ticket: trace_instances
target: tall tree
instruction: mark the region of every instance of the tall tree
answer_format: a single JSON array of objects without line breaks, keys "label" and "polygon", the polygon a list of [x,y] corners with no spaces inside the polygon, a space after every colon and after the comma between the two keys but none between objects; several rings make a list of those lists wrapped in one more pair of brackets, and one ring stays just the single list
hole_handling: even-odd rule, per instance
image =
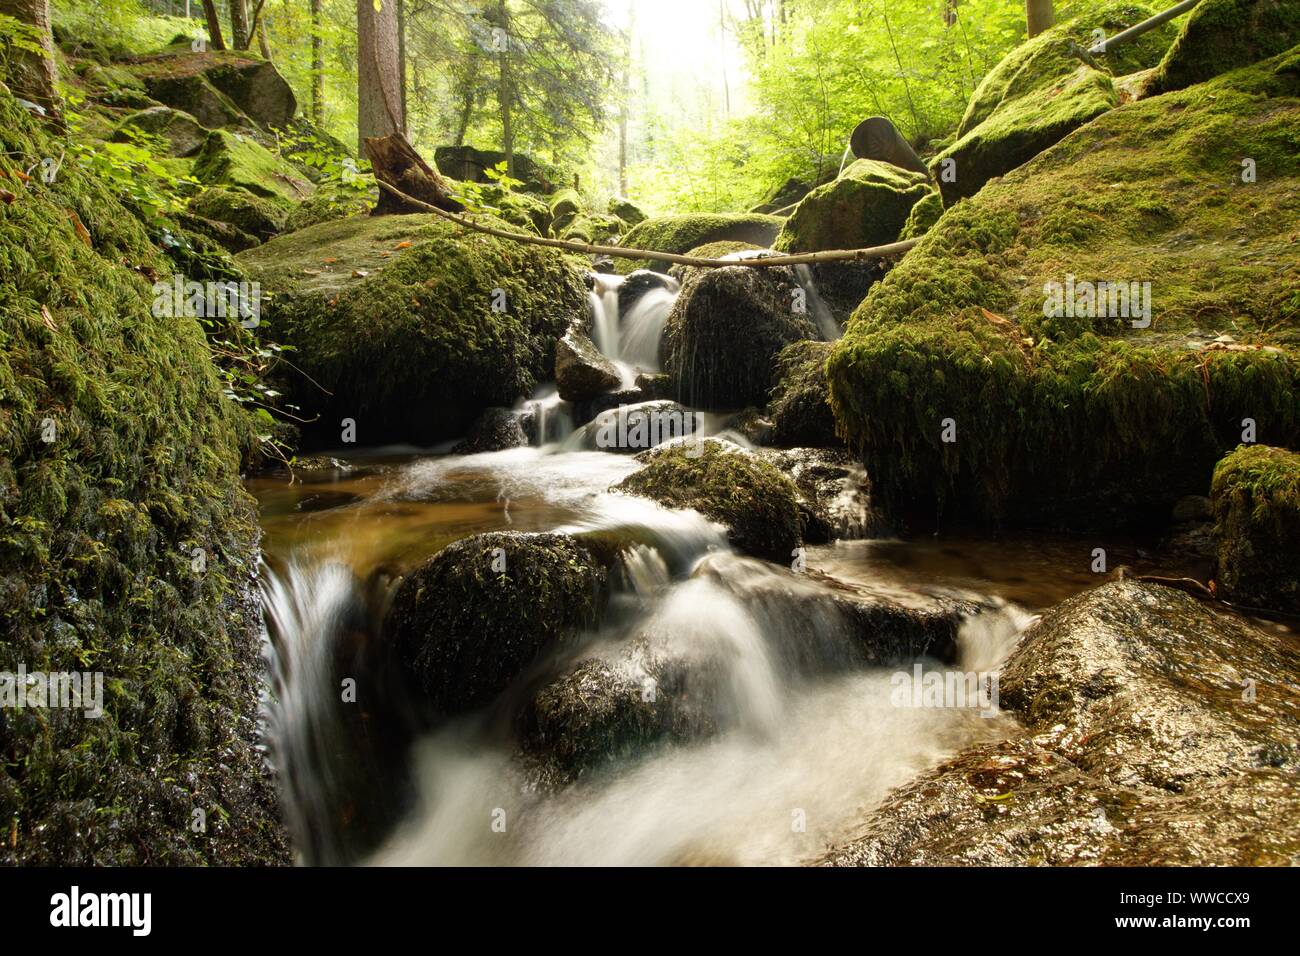
[{"label": "tall tree", "polygon": [[323,23],[322,0],[310,0],[311,44],[311,120],[319,129],[324,127],[324,96]]},{"label": "tall tree", "polygon": [[1054,7],[1053,0],[1026,0],[1027,32],[1029,37],[1034,37],[1051,27],[1054,23]]},{"label": "tall tree", "polygon": [[507,0],[498,0],[494,30],[492,35],[493,49],[497,54],[498,66],[498,85],[497,96],[502,129],[502,148],[506,156],[508,174],[514,176],[514,140],[513,119],[514,97],[511,57],[512,37],[510,31],[510,18]]},{"label": "tall tree", "polygon": [[239,50],[244,50],[248,48],[251,39],[249,29],[248,12],[245,0],[229,0],[231,27],[231,36],[234,49]]},{"label": "tall tree", "polygon": [[13,18],[35,30],[41,51],[12,50],[9,67],[11,88],[25,98],[40,105],[52,116],[58,116],[57,71],[51,30],[49,0],[0,0],[0,12]]},{"label": "tall tree", "polygon": [[209,37],[209,46],[216,50],[225,50],[226,48],[221,25],[221,21],[216,7],[215,0],[202,0],[202,4]]},{"label": "tall tree", "polygon": [[396,0],[357,0],[358,46],[358,127],[359,149],[364,150],[366,137],[380,137],[405,132],[405,119],[401,112],[401,76],[399,66]]}]

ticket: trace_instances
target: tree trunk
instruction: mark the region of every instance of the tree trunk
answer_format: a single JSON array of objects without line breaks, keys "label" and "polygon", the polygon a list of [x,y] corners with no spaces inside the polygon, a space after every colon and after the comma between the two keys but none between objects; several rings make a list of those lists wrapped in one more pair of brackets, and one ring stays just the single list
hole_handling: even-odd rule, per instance
[{"label": "tree trunk", "polygon": [[[371,137],[364,140],[364,151],[370,160],[377,179],[418,200],[448,211],[461,211],[465,207],[450,196],[450,188],[445,178],[422,159],[400,132],[382,137]],[[380,189],[378,204],[371,215],[414,213],[424,211]]]},{"label": "tree trunk", "polygon": [[250,40],[248,25],[248,12],[244,0],[229,0],[232,39],[233,49],[238,50],[247,50]]},{"label": "tree trunk", "polygon": [[264,59],[268,61],[272,61],[272,51],[269,42],[266,25],[266,16],[264,15],[258,18],[256,22],[256,33],[260,52]]},{"label": "tree trunk", "polygon": [[400,108],[404,128],[408,117],[407,84],[406,16],[405,7],[405,0],[397,0],[398,74],[399,78]]},{"label": "tree trunk", "polygon": [[622,69],[622,95],[619,116],[618,135],[619,139],[618,170],[619,194],[625,197],[627,193],[627,164],[628,116],[630,105],[631,77],[631,56],[632,36],[635,25],[635,13],[633,7],[625,35]]},{"label": "tree trunk", "polygon": [[225,50],[226,48],[221,26],[221,21],[216,8],[215,0],[203,0],[202,4],[209,36],[209,48],[217,50]]},{"label": "tree trunk", "polygon": [[321,35],[323,27],[322,0],[310,0],[311,32],[311,120],[319,129],[324,127],[324,102],[325,98],[324,85],[323,40]]},{"label": "tree trunk", "polygon": [[512,107],[513,90],[509,58],[510,51],[509,19],[505,0],[499,0],[498,5],[499,28],[502,32],[497,36],[500,46],[498,58],[499,67],[498,100],[502,129],[502,149],[506,156],[508,175],[514,176],[514,147]]},{"label": "tree trunk", "polygon": [[50,116],[57,118],[59,114],[57,87],[57,69],[51,31],[49,0],[0,0],[0,12],[37,29],[43,53],[35,53],[11,49],[9,65],[9,83],[13,92],[43,107]]},{"label": "tree trunk", "polygon": [[367,138],[388,136],[405,131],[405,122],[401,112],[401,103],[396,6],[395,0],[358,0],[358,125],[359,147],[365,149]]},{"label": "tree trunk", "polygon": [[1028,37],[1034,37],[1051,27],[1054,23],[1054,9],[1053,0],[1026,0],[1027,26]]}]

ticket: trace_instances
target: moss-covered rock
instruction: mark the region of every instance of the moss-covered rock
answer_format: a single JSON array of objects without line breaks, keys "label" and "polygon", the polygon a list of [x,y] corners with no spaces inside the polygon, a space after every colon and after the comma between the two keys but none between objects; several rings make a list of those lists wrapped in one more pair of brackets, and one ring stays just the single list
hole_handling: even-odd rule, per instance
[{"label": "moss-covered rock", "polygon": [[262,241],[269,239],[284,229],[289,213],[285,207],[275,202],[265,199],[239,188],[212,187],[205,190],[189,202],[189,208],[192,213],[206,219],[226,223]]},{"label": "moss-covered rock", "polygon": [[501,693],[544,651],[556,648],[576,632],[597,622],[606,572],[586,548],[570,535],[503,532],[476,535],[451,544],[406,577],[398,587],[383,632],[408,680],[438,714],[450,716],[484,706]]},{"label": "moss-covered rock", "polygon": [[797,487],[772,465],[721,439],[707,439],[696,442],[669,444],[643,453],[637,458],[646,465],[616,485],[616,490],[649,498],[669,507],[693,509],[727,527],[728,539],[740,550],[781,563],[789,563],[792,552],[803,541]]},{"label": "moss-covered rock", "polygon": [[825,364],[833,345],[827,342],[804,340],[786,346],[776,358],[776,383],[772,390],[772,399],[770,407],[773,429],[769,439],[771,444],[782,447],[824,447],[839,445],[835,432],[835,422],[829,400],[829,387],[825,372]]},{"label": "moss-covered rock", "polygon": [[890,243],[897,239],[913,206],[931,191],[927,176],[875,160],[859,159],[846,168],[836,180],[811,191],[793,211],[774,242],[774,248],[790,253],[859,248]]},{"label": "moss-covered rock", "polygon": [[921,237],[932,228],[942,215],[944,211],[942,196],[939,192],[930,192],[919,200],[912,208],[898,238],[904,240]]},{"label": "moss-covered rock", "polygon": [[288,203],[298,201],[311,195],[315,188],[294,166],[272,153],[249,136],[242,133],[215,129],[210,133],[194,160],[193,173],[200,181],[210,185],[223,185],[237,187],[255,195]]},{"label": "moss-covered rock", "polygon": [[337,444],[343,417],[356,421],[358,442],[406,441],[433,442],[461,435],[484,407],[509,406],[553,375],[554,343],[588,306],[581,264],[553,250],[474,234],[432,215],[350,217],[290,233],[242,254],[238,260],[272,297],[264,306],[263,319],[282,341],[297,348],[293,362],[309,377],[290,383],[298,404],[324,416],[310,436]]},{"label": "moss-covered rock", "polygon": [[1214,471],[1212,490],[1218,558],[1217,580],[1223,595],[1235,603],[1300,614],[1300,454],[1267,446],[1245,444],[1219,462]]},{"label": "moss-covered rock", "polygon": [[[494,183],[487,171],[500,169],[507,160],[506,153],[499,151],[483,150],[467,145],[458,146],[446,145],[437,147],[434,152],[434,163],[441,173],[454,179],[482,183]],[[556,171],[524,154],[516,152],[513,157],[513,170],[512,177],[523,182],[522,190],[533,193],[548,194],[554,190],[553,182],[556,178]]]},{"label": "moss-covered rock", "polygon": [[870,481],[864,469],[844,449],[807,447],[789,448],[761,447],[753,450],[754,454],[773,465],[792,480],[799,492],[798,504],[803,522],[803,536],[806,543],[820,544],[842,539],[859,539],[886,531],[884,522],[872,503]]},{"label": "moss-covered rock", "polygon": [[1173,28],[1168,25],[1146,35],[1137,46],[1121,45],[1105,57],[1089,62],[1080,57],[1079,49],[1091,45],[1093,29],[1103,29],[1109,36],[1150,16],[1151,10],[1131,3],[1117,3],[1096,12],[1066,20],[1016,48],[985,76],[975,93],[958,128],[958,140],[932,160],[930,165],[947,205],[976,194],[986,182],[1021,165],[1073,131],[1115,107],[1119,101],[1109,67],[1119,75],[1152,63],[1151,50],[1158,44],[1168,44]]},{"label": "moss-covered rock", "polygon": [[[60,149],[0,85],[0,170],[18,198],[0,207],[0,645],[0,673],[100,674],[103,715],[89,717],[82,708],[0,707],[0,814],[8,834],[0,844],[0,863],[136,865],[260,864],[287,862],[288,855],[271,788],[255,742],[261,666],[255,508],[239,481],[240,452],[252,428],[235,404],[226,400],[198,321],[157,311],[149,274],[167,277],[175,268],[152,244],[140,220],[80,165],[68,162],[53,185],[21,186],[20,172]],[[206,815],[206,832],[191,827],[198,809]]]},{"label": "moss-covered rock", "polygon": [[1142,95],[1153,95],[1180,89],[1287,51],[1300,42],[1300,0],[1202,0],[1187,16],[1176,39],[1144,86]]},{"label": "moss-covered rock", "polygon": [[328,222],[368,213],[375,205],[375,197],[334,192],[321,190],[293,206],[287,217],[282,232],[292,232],[322,223]]},{"label": "moss-covered rock", "polygon": [[558,191],[550,197],[549,204],[551,219],[550,227],[553,235],[560,236],[575,219],[585,211],[585,204],[581,196],[575,189],[567,188]]},{"label": "moss-covered rock", "polygon": [[540,235],[546,235],[551,225],[552,215],[550,206],[546,200],[530,193],[508,191],[494,183],[481,187],[480,197],[489,211],[511,224]]},{"label": "moss-covered rock", "polygon": [[610,199],[606,211],[631,227],[635,226],[646,220],[648,216],[636,205],[626,198],[615,196]]},{"label": "moss-covered rock", "polygon": [[[784,221],[778,217],[755,214],[684,214],[650,218],[637,225],[621,238],[620,246],[679,254],[707,244],[722,241],[751,243],[766,249],[771,245]],[[643,267],[666,273],[670,264],[662,260],[636,260],[619,258],[617,262],[618,271],[624,275]]]},{"label": "moss-covered rock", "polygon": [[740,266],[690,270],[665,323],[662,345],[664,371],[670,375],[678,398],[694,408],[723,409],[764,404],[774,381],[775,357],[780,350],[796,340],[814,338],[818,334],[805,313],[796,311],[802,291],[790,269],[782,267],[758,268]]},{"label": "moss-covered rock", "polygon": [[176,157],[188,157],[197,152],[207,139],[208,131],[194,117],[181,111],[164,106],[156,106],[135,112],[122,121],[112,138],[119,141],[127,140],[131,134],[127,130],[137,130],[143,133],[160,137],[168,144],[168,155]]},{"label": "moss-covered rock", "polygon": [[[739,258],[741,253],[757,253],[766,251],[763,247],[747,242],[724,240],[709,243],[687,250],[686,254],[691,256],[710,259]],[[680,282],[694,267],[674,262],[667,270],[667,274]],[[646,275],[663,275],[649,270],[641,269],[629,275],[629,281],[635,276]]]},{"label": "moss-covered rock", "polygon": [[[1261,441],[1292,446],[1300,437],[1298,333],[1300,267],[1294,254],[1294,226],[1300,209],[1300,73],[1294,53],[1177,93],[1125,105],[1094,121],[1036,159],[952,209],[866,297],[827,364],[838,431],[861,453],[882,497],[893,509],[933,518],[937,510],[1026,523],[1113,526],[1146,514],[1165,516],[1178,496],[1204,492],[1214,462],[1238,442],[1244,417],[1258,421]],[[1074,281],[1149,284],[1150,326],[1137,314],[1117,316],[1108,303],[1093,317],[1081,292],[1073,317],[1055,306]],[[1253,183],[1241,182],[1242,156],[1253,157],[1261,173]]]},{"label": "moss-covered rock", "polygon": [[189,113],[209,128],[227,126],[260,127],[267,130],[285,127],[297,112],[297,103],[291,88],[272,63],[244,53],[212,50],[194,53],[186,46],[159,54],[131,58],[124,66],[141,80],[152,97],[165,104]]}]

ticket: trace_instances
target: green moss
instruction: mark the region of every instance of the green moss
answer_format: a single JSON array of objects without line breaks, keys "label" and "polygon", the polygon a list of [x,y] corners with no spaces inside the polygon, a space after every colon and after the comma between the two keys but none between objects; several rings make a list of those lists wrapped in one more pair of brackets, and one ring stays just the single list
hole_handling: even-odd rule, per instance
[{"label": "green moss", "polygon": [[1222,594],[1234,603],[1300,614],[1300,480],[1300,454],[1269,446],[1243,445],[1220,461],[1213,472],[1212,491],[1219,564],[1217,578]]},{"label": "green moss", "polygon": [[[755,214],[683,214],[648,219],[633,228],[621,239],[620,246],[681,254],[699,246],[720,241],[735,241],[755,244],[763,248],[770,247],[784,221],[777,217]],[[640,268],[647,268],[667,272],[669,263],[661,260],[632,260],[616,259],[616,267],[622,275]]]},{"label": "green moss", "polygon": [[294,361],[318,386],[304,379],[291,384],[299,405],[323,415],[315,435],[337,445],[342,417],[355,419],[361,444],[390,440],[428,442],[463,434],[478,412],[489,406],[508,406],[553,374],[555,343],[574,318],[588,309],[581,264],[557,251],[474,234],[429,214],[406,216],[361,216],[325,223],[279,237],[237,258],[271,296],[262,317],[272,336],[296,349]]},{"label": "green moss", "polygon": [[551,225],[552,235],[560,236],[566,229],[585,209],[585,204],[582,198],[575,189],[567,188],[558,191],[550,197],[549,204],[551,215]]},{"label": "green moss", "polygon": [[[1293,237],[1300,206],[1300,81],[1285,57],[1185,91],[1124,106],[1103,116],[946,214],[863,301],[827,365],[839,433],[862,454],[884,500],[897,511],[932,517],[937,511],[997,521],[1097,527],[1149,514],[1166,514],[1177,496],[1202,492],[1214,461],[1237,441],[1245,417],[1259,421],[1262,440],[1290,445],[1300,433],[1297,265]],[[1079,281],[1150,282],[1152,324],[1141,330],[1122,318],[1045,316],[1046,284]],[[1240,182],[1243,155],[1269,171],[1251,185]],[[943,442],[943,421],[952,418],[957,441]],[[1211,341],[1222,332],[1236,338],[1229,348]]]},{"label": "green moss", "polygon": [[248,135],[224,130],[213,130],[194,159],[194,175],[205,184],[235,186],[258,196],[286,203],[296,202],[310,195],[314,189],[295,167],[276,156]]},{"label": "green moss", "polygon": [[[173,268],[152,245],[140,222],[104,185],[70,162],[54,184],[20,187],[17,201],[0,207],[0,619],[0,671],[102,672],[106,713],[97,720],[69,710],[0,709],[0,813],[7,836],[0,844],[0,861],[51,864],[180,864],[285,862],[287,855],[265,770],[254,746],[260,668],[255,509],[239,483],[240,446],[248,422],[224,397],[198,322],[154,314],[150,275],[166,277]],[[0,86],[0,168],[9,176],[60,150]],[[206,833],[190,828],[197,808],[207,815]],[[85,226],[89,243],[75,233],[70,212]]]},{"label": "green moss", "polygon": [[541,652],[555,648],[575,632],[596,623],[601,607],[606,572],[589,551],[569,535],[506,532],[475,535],[448,546],[412,573],[399,586],[383,630],[413,687],[441,714],[455,715],[487,704],[510,685]]},{"label": "green moss", "polygon": [[943,214],[944,208],[941,194],[937,192],[930,192],[921,198],[912,208],[898,238],[904,240],[921,237],[935,225]]},{"label": "green moss", "polygon": [[375,206],[375,198],[368,196],[344,195],[325,191],[321,191],[295,205],[289,213],[281,232],[292,232],[322,223],[368,213]]},{"label": "green moss", "polygon": [[1300,42],[1300,0],[1202,0],[1184,20],[1181,32],[1144,88],[1146,96],[1185,88],[1232,70],[1287,51]]},{"label": "green moss", "polygon": [[264,241],[284,229],[289,213],[283,206],[237,188],[214,187],[207,189],[189,203],[189,208],[194,214],[208,219],[229,224],[242,231]]},{"label": "green moss", "polygon": [[551,206],[543,199],[529,193],[509,192],[494,184],[481,187],[482,200],[492,209],[496,210],[495,214],[509,223],[540,235],[546,235],[552,220]]},{"label": "green moss", "polygon": [[859,248],[890,243],[897,239],[913,206],[931,191],[927,177],[883,162],[861,159],[851,164],[836,180],[811,191],[793,211],[773,244],[773,248],[791,253]]},{"label": "green moss", "polygon": [[642,210],[628,199],[616,196],[610,199],[607,209],[608,213],[616,217],[631,227],[639,224],[649,218]]},{"label": "green moss", "polygon": [[824,366],[832,348],[831,342],[802,341],[791,344],[782,350],[776,360],[777,382],[772,391],[770,414],[773,423],[770,444],[780,447],[824,447],[838,444],[835,432],[835,421],[829,401],[829,389]]},{"label": "green moss", "polygon": [[801,544],[802,526],[798,505],[799,495],[795,484],[772,465],[726,442],[709,438],[701,443],[665,446],[637,456],[646,466],[623,480],[615,490],[650,498],[668,507],[694,509],[710,519],[727,526],[729,538],[735,546],[754,555],[789,564],[792,551]]}]

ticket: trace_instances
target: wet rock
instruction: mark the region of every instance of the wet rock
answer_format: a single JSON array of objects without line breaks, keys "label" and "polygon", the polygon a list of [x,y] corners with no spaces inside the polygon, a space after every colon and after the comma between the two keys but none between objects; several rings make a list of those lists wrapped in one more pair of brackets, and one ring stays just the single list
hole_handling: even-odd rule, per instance
[{"label": "wet rock", "polygon": [[466,455],[505,450],[530,444],[518,413],[508,408],[488,408],[476,421],[465,438],[450,449],[452,454]]},{"label": "wet rock", "polygon": [[1295,0],[1203,0],[1188,14],[1176,39],[1142,89],[1142,95],[1147,96],[1181,89],[1289,50],[1300,42],[1300,3]]},{"label": "wet rock", "polygon": [[1217,579],[1223,596],[1237,604],[1300,614],[1300,454],[1263,445],[1243,445],[1216,466],[1212,486],[1218,565]]},{"label": "wet rock", "polygon": [[206,140],[209,131],[188,113],[165,106],[154,106],[134,113],[124,119],[113,136],[114,141],[127,141],[129,137],[128,129],[160,137],[168,144],[168,155],[175,157],[187,157],[196,153]]},{"label": "wet rock", "polygon": [[[725,240],[751,243],[763,248],[769,248],[784,222],[779,217],[757,214],[681,214],[647,219],[629,231],[619,242],[622,247],[681,254],[705,244]],[[644,268],[666,273],[670,264],[663,260],[633,260],[619,259],[618,268],[625,274]]]},{"label": "wet rock", "polygon": [[639,458],[646,466],[615,486],[616,490],[647,497],[671,508],[691,508],[727,527],[729,540],[740,550],[786,564],[802,541],[802,525],[798,504],[799,492],[795,485],[772,465],[728,442],[713,438],[700,441],[668,445],[642,454]]},{"label": "wet rock", "polygon": [[649,218],[637,205],[625,198],[616,196],[611,198],[607,207],[608,212],[630,226],[635,226]]},{"label": "wet rock", "polygon": [[[675,402],[664,400],[655,400],[615,405],[598,412],[582,428],[575,437],[575,444],[584,449],[630,454],[647,451],[663,443],[693,435],[703,427],[702,416]],[[639,392],[624,391],[600,398],[605,399],[626,395],[630,398],[639,397]]]},{"label": "wet rock", "polygon": [[870,481],[864,468],[842,449],[804,448],[786,449],[764,448],[756,450],[755,454],[774,465],[794,482],[799,491],[799,506],[804,519],[804,540],[811,544],[825,543],[838,539],[858,539],[880,532],[885,525],[871,504]]},{"label": "wet rock", "polygon": [[1291,863],[1300,849],[1300,795],[1293,783],[1300,752],[1300,708],[1292,687],[1300,656],[1294,648],[1253,624],[1170,588],[1121,580],[1081,594],[1048,611],[1026,634],[1002,672],[1000,700],[1025,725],[1025,736],[970,748],[892,794],[867,817],[861,836],[831,852],[825,862],[836,865],[1273,865]]},{"label": "wet rock", "polygon": [[798,340],[818,337],[806,314],[794,310],[794,304],[803,294],[791,270],[782,267],[762,268],[736,266],[691,271],[666,321],[662,346],[665,371],[672,377],[678,399],[695,408],[724,409],[764,404],[775,380],[775,358],[782,348]]},{"label": "wet rock", "polygon": [[836,180],[810,192],[793,211],[773,244],[774,249],[789,253],[860,248],[891,243],[897,239],[914,205],[932,190],[925,174],[901,169],[890,164],[861,158],[846,168]]},{"label": "wet rock", "polygon": [[508,532],[476,535],[451,544],[405,578],[398,587],[384,626],[385,638],[413,689],[423,696],[436,713],[449,716],[484,706],[501,693],[544,651],[597,621],[606,571],[574,537],[560,533],[528,534]]},{"label": "wet rock", "polygon": [[583,328],[583,323],[574,323],[557,342],[555,357],[555,380],[560,397],[568,401],[579,402],[591,399],[618,386],[622,380],[619,369],[600,352]]},{"label": "wet rock", "polygon": [[836,447],[840,444],[835,433],[835,422],[829,399],[829,387],[825,373],[825,364],[832,348],[831,343],[806,340],[787,345],[776,358],[777,380],[772,390],[771,412],[773,427],[770,443],[779,447]]},{"label": "wet rock", "polygon": [[660,289],[670,292],[678,292],[681,283],[666,274],[646,269],[640,269],[630,273],[618,288],[617,295],[620,316],[626,316],[645,293],[653,289]]},{"label": "wet rock", "polygon": [[760,409],[751,406],[725,418],[718,428],[724,438],[728,432],[735,433],[751,446],[761,446],[769,442],[773,427],[772,420]]}]

